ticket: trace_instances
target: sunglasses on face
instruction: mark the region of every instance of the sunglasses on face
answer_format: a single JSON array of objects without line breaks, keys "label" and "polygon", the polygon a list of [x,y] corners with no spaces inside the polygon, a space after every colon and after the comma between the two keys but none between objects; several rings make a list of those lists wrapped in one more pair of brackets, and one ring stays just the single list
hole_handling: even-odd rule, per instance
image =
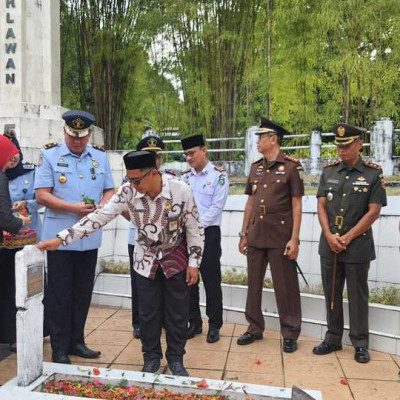
[{"label": "sunglasses on face", "polygon": [[138,178],[131,178],[127,177],[127,178],[131,185],[132,184],[138,186],[141,182],[154,168],[151,169],[145,173],[142,177]]}]

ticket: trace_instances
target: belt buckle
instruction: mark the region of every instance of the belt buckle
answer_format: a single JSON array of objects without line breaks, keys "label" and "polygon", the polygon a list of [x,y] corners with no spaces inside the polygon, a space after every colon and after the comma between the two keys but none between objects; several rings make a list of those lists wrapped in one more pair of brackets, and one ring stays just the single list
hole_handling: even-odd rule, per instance
[{"label": "belt buckle", "polygon": [[335,225],[338,226],[343,226],[344,222],[343,216],[335,216]]},{"label": "belt buckle", "polygon": [[260,205],[260,215],[266,216],[264,215],[266,215],[266,206],[264,205]]}]

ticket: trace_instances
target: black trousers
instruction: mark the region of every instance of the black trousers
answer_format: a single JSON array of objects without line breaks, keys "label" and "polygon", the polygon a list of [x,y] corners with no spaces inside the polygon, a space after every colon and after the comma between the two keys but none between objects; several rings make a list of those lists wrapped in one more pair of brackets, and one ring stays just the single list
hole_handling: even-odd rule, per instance
[{"label": "black trousers", "polygon": [[17,313],[15,297],[15,253],[22,249],[1,249],[0,252],[0,343],[8,343],[13,344],[16,340],[16,311]]},{"label": "black trousers", "polygon": [[68,351],[73,344],[84,343],[84,329],[92,295],[97,257],[98,249],[83,251],[49,251],[47,254],[48,268],[44,302],[46,323],[49,329],[52,349],[55,351],[59,350]]},{"label": "black trousers", "polygon": [[133,263],[134,245],[128,244],[128,251],[130,263],[131,290],[131,298],[132,320],[132,327],[135,328],[139,327],[139,322],[138,301],[138,293],[136,281],[136,276],[137,274],[133,268]]},{"label": "black trousers", "polygon": [[[206,311],[209,321],[209,327],[219,329],[223,326],[223,308],[221,282],[221,267],[220,263],[221,251],[221,231],[219,226],[210,226],[205,229],[205,243],[203,256],[200,271],[206,294]],[[189,319],[190,323],[198,326],[202,326],[202,321],[199,303],[199,288],[198,283],[190,288],[190,315]]]},{"label": "black trousers", "polygon": [[345,280],[347,284],[349,314],[350,330],[349,337],[354,347],[358,347],[369,348],[368,302],[369,297],[368,278],[368,274],[370,263],[357,263],[337,262],[336,278],[335,283],[335,293],[333,310],[331,310],[332,281],[333,275],[333,259],[321,258],[321,268],[322,280],[326,302],[328,329],[325,336],[325,341],[331,344],[341,344],[344,329],[343,306],[343,292]]},{"label": "black trousers", "polygon": [[152,359],[161,359],[163,355],[160,340],[163,321],[166,331],[167,349],[165,353],[168,362],[178,361],[182,361],[185,350],[187,335],[187,328],[189,313],[189,288],[186,282],[186,271],[179,273],[168,279],[165,276],[161,268],[159,266],[154,281],[139,274],[136,275],[139,301],[139,310],[142,348],[145,362]]}]

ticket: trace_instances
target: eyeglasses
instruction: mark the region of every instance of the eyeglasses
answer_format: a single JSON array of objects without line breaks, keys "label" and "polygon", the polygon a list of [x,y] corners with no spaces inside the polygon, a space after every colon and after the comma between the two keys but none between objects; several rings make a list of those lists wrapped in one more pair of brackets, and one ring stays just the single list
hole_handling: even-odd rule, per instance
[{"label": "eyeglasses", "polygon": [[154,168],[151,169],[145,173],[142,177],[138,178],[131,178],[127,177],[127,179],[130,183],[131,184],[138,186],[141,182]]},{"label": "eyeglasses", "polygon": [[192,158],[194,156],[197,151],[198,150],[191,150],[193,151],[188,151],[183,153],[182,156],[182,157],[186,159],[187,158]]}]

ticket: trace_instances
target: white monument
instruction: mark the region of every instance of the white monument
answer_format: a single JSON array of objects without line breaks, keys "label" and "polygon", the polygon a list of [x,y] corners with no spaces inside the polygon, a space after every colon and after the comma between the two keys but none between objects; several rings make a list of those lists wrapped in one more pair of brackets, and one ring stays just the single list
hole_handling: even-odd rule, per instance
[{"label": "white monument", "polygon": [[[4,133],[5,128],[13,126],[22,149],[25,161],[37,163],[39,155],[39,148],[45,144],[54,141],[60,141],[63,137],[63,121],[61,117],[62,113],[66,111],[61,105],[60,52],[60,0],[0,0],[0,134]],[[103,143],[102,132],[96,128],[91,140],[99,145]]]}]

